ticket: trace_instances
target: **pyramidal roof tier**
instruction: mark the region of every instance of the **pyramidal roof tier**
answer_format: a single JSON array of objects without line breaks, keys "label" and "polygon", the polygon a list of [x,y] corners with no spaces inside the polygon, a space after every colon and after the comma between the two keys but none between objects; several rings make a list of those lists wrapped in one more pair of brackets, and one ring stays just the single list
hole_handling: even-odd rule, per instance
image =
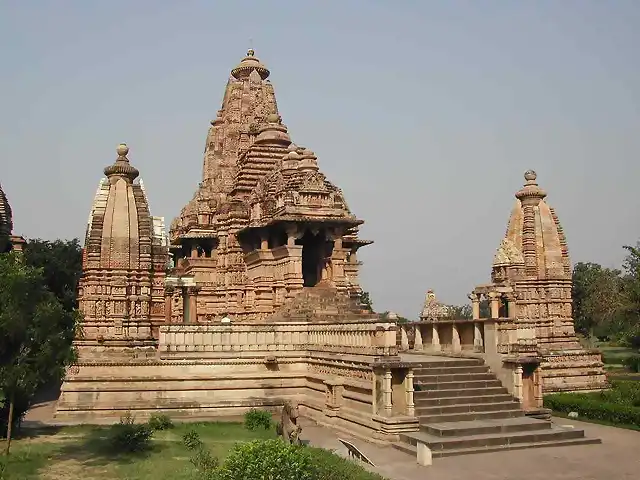
[{"label": "pyramidal roof tier", "polygon": [[[216,237],[221,216],[232,212],[237,216],[242,210],[244,219],[252,218],[251,224],[276,221],[270,209],[270,196],[276,191],[287,204],[279,217],[306,219],[321,212],[326,221],[330,220],[356,225],[360,223],[349,211],[340,189],[327,181],[319,171],[315,154],[294,145],[278,111],[274,88],[268,79],[270,72],[250,49],[246,56],[232,70],[226,86],[221,107],[208,132],[204,155],[202,180],[192,199],[171,224],[170,233],[172,243],[178,243],[180,237]],[[291,202],[307,201],[307,196],[298,195],[307,188],[317,204],[306,208],[293,208]]]},{"label": "pyramidal roof tier", "polygon": [[162,269],[166,261],[161,247],[162,242],[158,241],[156,224],[162,223],[164,219],[151,217],[145,190],[141,182],[133,182],[139,175],[139,171],[130,164],[128,157],[129,149],[126,144],[120,144],[117,148],[117,157],[114,163],[104,169],[107,178],[100,181],[91,209],[86,231],[84,269],[144,270]]}]

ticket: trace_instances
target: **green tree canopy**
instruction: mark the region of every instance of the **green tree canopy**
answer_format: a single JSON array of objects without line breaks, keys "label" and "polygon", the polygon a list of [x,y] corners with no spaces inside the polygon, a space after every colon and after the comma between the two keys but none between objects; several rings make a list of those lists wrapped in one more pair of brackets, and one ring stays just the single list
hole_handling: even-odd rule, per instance
[{"label": "green tree canopy", "polygon": [[43,383],[52,379],[61,378],[64,371],[64,367],[74,359],[72,342],[77,313],[73,311],[67,311],[53,293],[48,290],[41,270],[30,266],[24,263],[19,253],[0,254],[0,389],[8,407],[7,430],[7,453],[10,445],[11,430],[14,420],[14,406],[17,399],[30,398]]},{"label": "green tree canopy", "polygon": [[77,287],[82,271],[82,249],[78,239],[48,241],[40,239],[30,239],[25,246],[24,257],[26,264],[33,267],[42,269],[42,273],[47,287],[60,301],[67,312],[76,309],[77,299]]}]

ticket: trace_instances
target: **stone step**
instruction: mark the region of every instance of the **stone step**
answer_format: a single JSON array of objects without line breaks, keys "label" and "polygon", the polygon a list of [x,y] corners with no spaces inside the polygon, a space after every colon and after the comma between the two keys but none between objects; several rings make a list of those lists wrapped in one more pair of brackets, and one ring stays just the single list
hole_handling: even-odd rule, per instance
[{"label": "stone step", "polygon": [[463,374],[486,373],[490,372],[488,366],[484,365],[475,365],[471,366],[437,366],[425,368],[418,368],[414,369],[414,377],[420,377],[423,375],[446,375]]},{"label": "stone step", "polygon": [[516,444],[549,442],[550,443],[567,440],[584,439],[584,431],[579,429],[555,427],[544,430],[504,433],[506,432],[459,436],[449,438],[434,436],[421,431],[403,434],[399,435],[402,442],[415,446],[419,440],[429,446],[433,453],[455,449],[471,449],[512,445]]},{"label": "stone step", "polygon": [[444,368],[470,367],[481,366],[485,365],[483,359],[469,358],[453,358],[441,357],[441,360],[437,360],[425,362],[413,362],[414,369],[421,370],[421,369]]},{"label": "stone step", "polygon": [[508,394],[508,390],[504,387],[500,386],[490,387],[468,388],[442,388],[448,385],[446,384],[439,384],[432,388],[426,389],[414,392],[414,400],[429,398],[455,397],[470,396],[468,397],[493,395]]},{"label": "stone step", "polygon": [[[511,401],[505,401],[490,403],[468,403],[448,405],[426,406],[427,407],[417,406],[415,407],[416,416],[420,417],[424,417],[425,423],[431,423],[433,420],[429,417],[436,415],[475,412],[493,412],[497,411],[519,409],[521,404],[513,400]],[[421,418],[421,423],[423,423]]]},{"label": "stone step", "polygon": [[430,378],[426,380],[422,379],[419,383],[417,383],[414,376],[414,386],[419,385],[421,390],[443,390],[466,389],[491,388],[502,387],[502,383],[498,380],[494,378],[471,379],[464,381],[448,381],[438,380],[438,377]]},{"label": "stone step", "polygon": [[[554,441],[548,441],[533,443],[521,443],[488,447],[465,448],[444,450],[437,452],[432,452],[432,457],[435,458],[483,453],[487,453],[525,449],[551,447],[574,446],[600,444],[602,440],[589,438],[577,438],[577,439]],[[417,447],[415,446],[403,443],[394,443],[393,447],[410,455],[415,459],[417,455]]]},{"label": "stone step", "polygon": [[[500,393],[502,394],[490,395],[462,396],[436,397],[419,397],[414,399],[415,407],[445,406],[450,405],[461,405],[474,404],[478,405],[491,404],[495,404],[503,402],[510,403],[514,401],[514,399],[509,393]],[[459,392],[464,394],[467,392],[461,391]]]},{"label": "stone step", "polygon": [[452,422],[430,423],[421,426],[421,430],[435,437],[448,437],[517,432],[547,430],[551,429],[552,425],[550,421],[539,420],[527,417],[516,417],[514,418],[509,418]]},{"label": "stone step", "polygon": [[414,384],[426,384],[449,383],[461,383],[481,381],[486,381],[499,382],[493,373],[486,371],[488,372],[474,373],[459,373],[453,374],[431,375],[416,375],[414,371]]},{"label": "stone step", "polygon": [[438,414],[431,414],[425,417],[420,420],[421,424],[452,422],[460,422],[480,420],[498,419],[517,418],[526,416],[520,408],[513,408],[508,410],[477,412],[454,413]]}]

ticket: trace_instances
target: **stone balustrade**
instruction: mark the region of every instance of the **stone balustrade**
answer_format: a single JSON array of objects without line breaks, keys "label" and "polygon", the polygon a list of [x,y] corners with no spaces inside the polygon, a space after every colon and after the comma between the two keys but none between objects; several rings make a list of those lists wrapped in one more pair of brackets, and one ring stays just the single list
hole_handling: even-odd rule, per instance
[{"label": "stone balustrade", "polygon": [[493,321],[489,319],[440,319],[436,322],[426,322],[422,321],[405,323],[397,325],[400,330],[399,349],[404,351],[450,352],[455,353],[469,351],[485,353],[485,324]]},{"label": "stone balustrade", "polygon": [[164,356],[197,351],[200,356],[214,356],[218,353],[229,352],[241,353],[246,352],[276,352],[280,353],[290,351],[338,352],[345,354],[384,356],[397,354],[396,338],[396,326],[394,322],[370,322],[355,321],[351,322],[335,322],[320,323],[296,322],[265,324],[261,323],[246,323],[209,325],[165,325],[160,328],[159,353]]}]

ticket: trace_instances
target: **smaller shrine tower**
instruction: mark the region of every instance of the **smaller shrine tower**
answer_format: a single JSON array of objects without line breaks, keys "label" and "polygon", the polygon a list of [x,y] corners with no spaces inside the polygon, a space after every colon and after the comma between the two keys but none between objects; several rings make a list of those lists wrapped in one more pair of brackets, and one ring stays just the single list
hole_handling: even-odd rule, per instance
[{"label": "smaller shrine tower", "polygon": [[127,157],[129,149],[124,143],[117,147],[117,160],[103,170],[106,176],[100,183],[90,212],[83,255],[83,273],[79,286],[79,308],[83,315],[82,334],[75,340],[81,360],[98,357],[112,358],[121,354],[126,356],[133,350],[148,349],[153,353],[157,345],[159,325],[164,322],[164,281],[167,258],[167,242],[162,218],[151,216],[145,191],[142,182],[136,182],[140,172],[130,164]]},{"label": "smaller shrine tower", "polygon": [[547,392],[601,389],[607,385],[600,353],[583,349],[576,337],[572,315],[572,271],[565,234],[554,209],[545,202],[547,193],[538,186],[536,172],[529,170],[524,175],[526,183],[515,195],[516,201],[511,213],[506,233],[494,257],[491,276],[492,284],[477,287],[471,295],[475,317],[480,316],[478,307],[481,296],[485,296],[491,303],[491,317],[498,320],[498,352],[518,362],[534,360],[539,363],[542,380],[542,391]]}]

